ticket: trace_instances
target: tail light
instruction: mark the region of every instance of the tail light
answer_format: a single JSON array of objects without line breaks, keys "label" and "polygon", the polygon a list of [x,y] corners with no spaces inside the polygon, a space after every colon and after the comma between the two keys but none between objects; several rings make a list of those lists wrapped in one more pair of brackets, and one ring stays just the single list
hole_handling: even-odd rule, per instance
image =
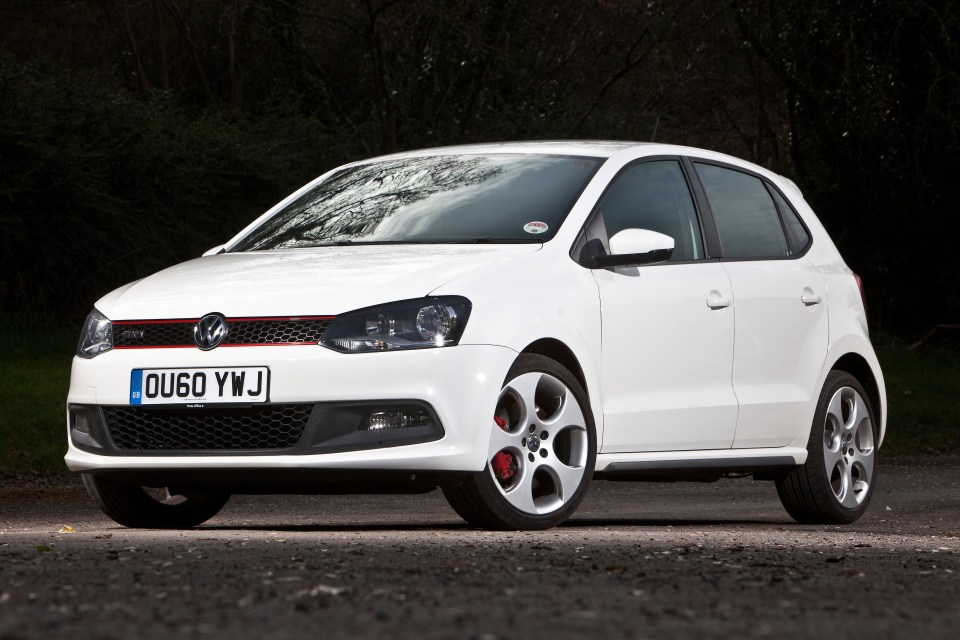
[{"label": "tail light", "polygon": [[854,275],[860,294],[864,310],[865,316],[866,318],[867,310],[867,302],[864,285],[862,280],[860,276],[854,273]]}]

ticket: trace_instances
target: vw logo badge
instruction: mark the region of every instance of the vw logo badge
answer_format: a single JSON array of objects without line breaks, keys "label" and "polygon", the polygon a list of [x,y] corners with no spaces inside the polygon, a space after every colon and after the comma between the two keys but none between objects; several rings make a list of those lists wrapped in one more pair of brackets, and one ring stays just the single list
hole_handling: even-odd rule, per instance
[{"label": "vw logo badge", "polygon": [[211,313],[202,317],[194,327],[193,332],[193,337],[196,344],[201,350],[211,350],[221,344],[228,334],[229,328],[228,322],[223,315],[216,313]]}]

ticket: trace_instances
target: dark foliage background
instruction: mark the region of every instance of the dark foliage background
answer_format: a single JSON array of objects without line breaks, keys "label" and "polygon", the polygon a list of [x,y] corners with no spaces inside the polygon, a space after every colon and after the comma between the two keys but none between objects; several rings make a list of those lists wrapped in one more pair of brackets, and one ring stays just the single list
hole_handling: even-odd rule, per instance
[{"label": "dark foliage background", "polygon": [[907,0],[581,1],[456,0],[0,0],[0,313],[77,322],[96,298],[114,287],[219,244],[288,192],[337,163],[385,152],[425,146],[510,139],[585,138],[651,140],[709,147],[757,162],[796,180],[852,265],[866,280],[874,327],[900,334],[920,332],[934,324],[959,322],[960,293],[954,235],[960,200],[956,171],[960,148],[960,8],[956,2]]}]

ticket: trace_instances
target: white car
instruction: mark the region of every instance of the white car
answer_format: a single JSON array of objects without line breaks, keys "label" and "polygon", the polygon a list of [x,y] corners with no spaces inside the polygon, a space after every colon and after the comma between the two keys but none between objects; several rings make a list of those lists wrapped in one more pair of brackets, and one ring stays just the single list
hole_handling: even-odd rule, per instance
[{"label": "white car", "polygon": [[191,527],[216,515],[232,493],[425,492],[439,487],[457,513],[474,526],[534,530],[559,524],[574,512],[593,478],[649,480],[709,480],[743,474],[774,481],[787,512],[800,522],[847,523],[863,515],[873,492],[887,411],[883,377],[869,339],[860,284],[793,182],[749,163],[710,151],[659,144],[608,142],[536,142],[427,149],[366,160],[337,168],[296,191],[219,248],[111,292],[98,301],[86,321],[73,363],[67,410],[69,446],[66,461],[108,517],[130,527]]}]

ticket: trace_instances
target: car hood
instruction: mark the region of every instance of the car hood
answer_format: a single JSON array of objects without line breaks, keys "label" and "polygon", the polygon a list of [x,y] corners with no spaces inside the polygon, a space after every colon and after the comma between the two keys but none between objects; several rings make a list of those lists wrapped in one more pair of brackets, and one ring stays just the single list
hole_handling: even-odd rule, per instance
[{"label": "car hood", "polygon": [[330,315],[391,301],[421,297],[463,275],[486,266],[539,250],[540,244],[514,245],[379,245],[282,250],[263,252],[229,253],[200,258],[176,265],[114,291],[97,302],[96,307],[111,320],[138,319],[195,318],[211,312],[220,312],[228,317]]}]

